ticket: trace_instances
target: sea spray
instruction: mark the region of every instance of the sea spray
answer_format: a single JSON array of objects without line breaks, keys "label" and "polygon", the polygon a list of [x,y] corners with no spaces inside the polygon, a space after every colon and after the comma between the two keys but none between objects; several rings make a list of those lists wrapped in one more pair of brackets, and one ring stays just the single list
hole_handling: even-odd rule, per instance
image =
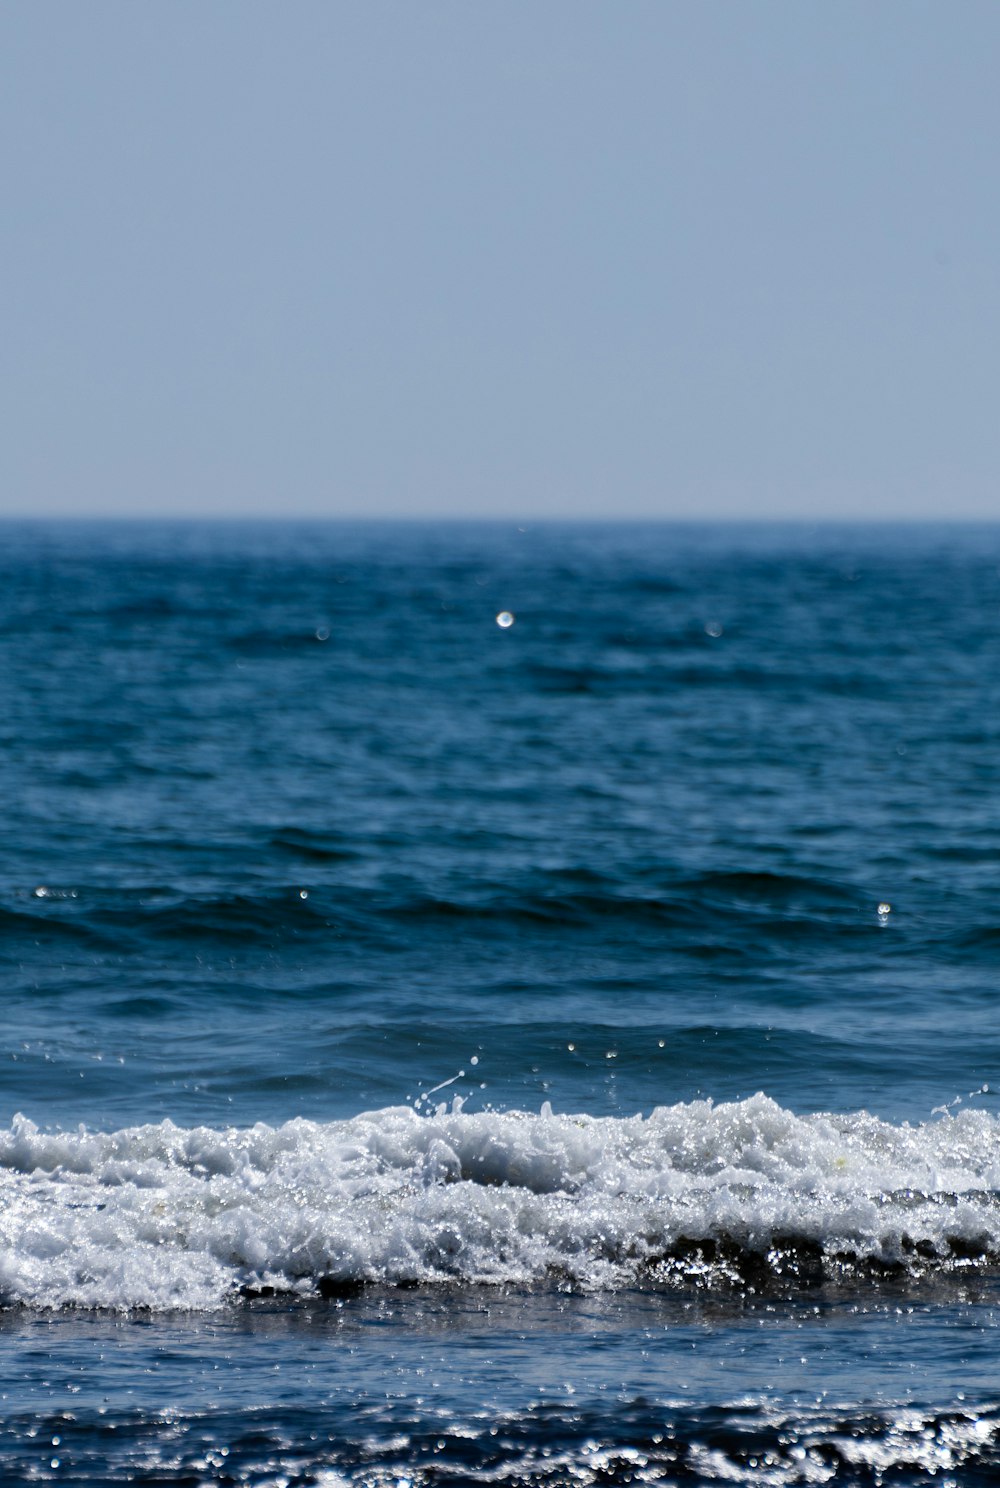
[{"label": "sea spray", "polygon": [[845,1268],[914,1271],[991,1261],[1000,1251],[1000,1120],[979,1110],[915,1126],[894,1126],[864,1113],[795,1115],[760,1093],[744,1102],[679,1104],[625,1119],[582,1114],[463,1112],[460,1099],[424,1117],[409,1107],[392,1107],[327,1124],[298,1119],[277,1127],[183,1129],[170,1122],[112,1132],[43,1132],[22,1116],[0,1137],[2,1288],[4,1301],[40,1307],[212,1308],[261,1289],[309,1295],[318,1288],[361,1283],[561,1284],[591,1290],[697,1279],[704,1285],[759,1284],[768,1271],[834,1275]]}]

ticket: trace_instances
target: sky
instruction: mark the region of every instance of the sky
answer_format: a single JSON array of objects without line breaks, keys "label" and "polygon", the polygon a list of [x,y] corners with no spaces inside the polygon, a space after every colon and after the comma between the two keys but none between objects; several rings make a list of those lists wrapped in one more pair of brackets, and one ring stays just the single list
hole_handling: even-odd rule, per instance
[{"label": "sky", "polygon": [[612,518],[1000,518],[1000,7],[995,0],[826,0],[294,0],[6,0],[0,11],[0,396],[0,516]]}]

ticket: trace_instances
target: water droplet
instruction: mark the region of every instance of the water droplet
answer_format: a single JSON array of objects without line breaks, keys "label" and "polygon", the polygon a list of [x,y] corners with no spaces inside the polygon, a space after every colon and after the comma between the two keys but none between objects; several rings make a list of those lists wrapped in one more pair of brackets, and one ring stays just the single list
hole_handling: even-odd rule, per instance
[{"label": "water droplet", "polygon": [[515,617],[512,612],[504,610],[498,613],[496,617],[496,623],[500,628],[507,629],[511,627],[515,621]]},{"label": "water droplet", "polygon": [[658,1046],[661,1048],[665,1048],[665,1040],[661,1038],[658,1042]]},{"label": "water droplet", "polygon": [[883,901],[878,904],[878,914],[881,916],[887,916],[891,911],[891,904],[887,902]]},{"label": "water droplet", "polygon": [[709,637],[716,638],[720,637],[723,633],[723,626],[718,620],[712,620],[705,623],[704,630]]},{"label": "water droplet", "polygon": [[330,633],[329,627],[321,626],[315,630],[315,638],[319,641],[325,641],[329,639]]},{"label": "water droplet", "polygon": [[33,891],[34,897],[41,898],[49,897],[50,891],[46,886],[38,886]]},{"label": "water droplet", "polygon": [[567,1046],[568,1051],[575,1052],[575,1047],[576,1047],[574,1043],[568,1043]]},{"label": "water droplet", "polygon": [[477,1055],[473,1055],[470,1060],[470,1065],[474,1066],[478,1065],[479,1060]]},{"label": "water droplet", "polygon": [[300,899],[304,900],[308,898],[308,890],[304,889],[299,889],[299,895]]}]

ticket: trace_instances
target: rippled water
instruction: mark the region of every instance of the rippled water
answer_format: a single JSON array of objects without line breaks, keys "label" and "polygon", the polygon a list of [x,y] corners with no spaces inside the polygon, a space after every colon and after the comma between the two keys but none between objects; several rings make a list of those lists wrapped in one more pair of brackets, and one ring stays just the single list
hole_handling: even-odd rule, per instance
[{"label": "rippled water", "polygon": [[1000,1239],[1000,1029],[995,1014],[1000,838],[1000,528],[156,526],[7,526],[0,533],[0,749],[5,825],[0,888],[0,1381],[0,1477],[5,1481],[311,1483],[854,1482],[996,1481],[1000,1403],[993,1369]]}]

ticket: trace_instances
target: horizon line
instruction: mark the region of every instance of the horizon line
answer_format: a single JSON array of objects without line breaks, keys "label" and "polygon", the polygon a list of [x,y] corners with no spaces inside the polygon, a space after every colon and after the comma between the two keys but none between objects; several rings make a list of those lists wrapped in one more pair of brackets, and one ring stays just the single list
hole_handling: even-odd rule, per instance
[{"label": "horizon line", "polygon": [[147,526],[160,524],[211,525],[437,525],[512,526],[524,529],[542,526],[676,526],[753,527],[776,526],[799,527],[859,527],[1000,526],[1000,517],[956,515],[926,516],[762,516],[562,515],[508,516],[421,514],[260,514],[162,513],[122,514],[100,513],[0,513],[0,525],[108,524]]}]

